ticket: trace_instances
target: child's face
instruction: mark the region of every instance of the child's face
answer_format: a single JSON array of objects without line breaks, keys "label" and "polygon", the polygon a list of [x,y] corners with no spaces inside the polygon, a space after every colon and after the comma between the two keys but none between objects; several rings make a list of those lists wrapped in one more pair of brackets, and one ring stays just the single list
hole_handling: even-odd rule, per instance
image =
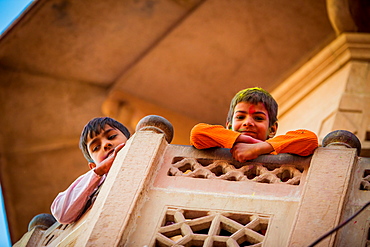
[{"label": "child's face", "polygon": [[115,128],[105,124],[104,128],[99,135],[92,137],[94,138],[87,137],[87,145],[88,151],[93,160],[96,165],[98,165],[110,155],[112,154],[116,146],[122,143],[126,143],[127,137],[119,130]]},{"label": "child's face", "polygon": [[269,129],[269,116],[267,111],[263,103],[253,104],[246,102],[239,102],[235,107],[231,126],[232,130],[242,133],[243,135],[247,135],[256,139],[264,141],[271,137],[271,131],[274,132],[272,136],[274,135],[276,130],[274,125]]}]

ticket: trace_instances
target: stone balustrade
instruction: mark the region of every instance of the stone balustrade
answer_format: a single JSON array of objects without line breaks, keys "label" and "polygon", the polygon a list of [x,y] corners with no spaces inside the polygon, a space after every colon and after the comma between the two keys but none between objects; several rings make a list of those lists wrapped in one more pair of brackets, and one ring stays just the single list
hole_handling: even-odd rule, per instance
[{"label": "stone balustrade", "polygon": [[[344,131],[336,131],[329,134],[323,141],[323,147],[318,148],[313,156],[303,157],[288,154],[272,155],[264,155],[244,163],[235,162],[228,149],[217,148],[205,150],[198,150],[190,146],[169,144],[174,136],[172,124],[158,116],[147,116],[139,122],[136,132],[117,156],[114,164],[92,208],[75,223],[66,225],[55,223],[46,215],[37,216],[30,224],[29,230],[15,246],[269,246],[306,246],[331,229],[361,206],[369,198],[370,162],[357,156],[362,145],[352,133]],[[365,246],[368,239],[370,213],[368,209],[363,217],[347,227],[352,236],[343,232],[335,233],[323,240],[321,246]]]}]

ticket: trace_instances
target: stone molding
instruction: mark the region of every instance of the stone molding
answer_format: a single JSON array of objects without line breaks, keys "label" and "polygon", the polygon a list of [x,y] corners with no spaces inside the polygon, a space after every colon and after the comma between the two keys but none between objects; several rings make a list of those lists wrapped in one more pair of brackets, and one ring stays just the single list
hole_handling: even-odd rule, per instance
[{"label": "stone molding", "polygon": [[272,93],[273,96],[279,104],[279,118],[289,111],[295,105],[337,71],[350,61],[370,61],[370,34],[360,33],[344,33],[321,51],[276,88]]}]

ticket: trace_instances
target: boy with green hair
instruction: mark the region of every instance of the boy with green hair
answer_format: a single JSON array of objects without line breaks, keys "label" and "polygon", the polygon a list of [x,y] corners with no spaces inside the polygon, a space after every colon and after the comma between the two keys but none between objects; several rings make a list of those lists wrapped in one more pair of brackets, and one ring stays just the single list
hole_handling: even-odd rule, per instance
[{"label": "boy with green hair", "polygon": [[266,154],[290,153],[305,156],[312,154],[318,146],[317,136],[311,131],[301,129],[294,131],[289,131],[284,135],[280,135],[274,138],[278,128],[277,117],[278,104],[268,92],[261,88],[256,87],[242,90],[237,93],[231,101],[226,123],[226,129],[220,125],[212,125],[201,123],[194,126],[191,132],[190,143],[198,149],[203,149],[215,147],[230,148],[234,159],[240,162],[244,162],[248,160],[257,158],[259,155]]},{"label": "boy with green hair", "polygon": [[81,134],[79,146],[88,162],[90,170],[75,180],[65,191],[58,194],[51,206],[51,211],[53,215],[60,223],[67,224],[76,221],[86,210],[91,204],[94,197],[100,186],[104,181],[110,169],[117,154],[124,146],[130,135],[128,129],[123,125],[114,119],[107,117],[93,119],[86,124]]}]

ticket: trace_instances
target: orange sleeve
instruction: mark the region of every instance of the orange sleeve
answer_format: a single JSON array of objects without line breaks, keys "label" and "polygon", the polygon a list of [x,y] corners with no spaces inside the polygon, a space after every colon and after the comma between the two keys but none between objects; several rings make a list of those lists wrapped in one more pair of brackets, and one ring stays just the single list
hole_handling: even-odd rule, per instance
[{"label": "orange sleeve", "polygon": [[191,131],[190,143],[198,149],[203,149],[215,147],[227,148],[231,148],[238,137],[240,133],[230,130],[226,129],[220,125],[211,125],[203,123],[195,125]]},{"label": "orange sleeve", "polygon": [[318,146],[318,139],[315,133],[307,130],[299,129],[301,130],[291,131],[288,132],[284,135],[280,135],[265,141],[273,146],[274,150],[273,154],[284,153],[296,154],[302,156],[306,156],[312,154]]}]

